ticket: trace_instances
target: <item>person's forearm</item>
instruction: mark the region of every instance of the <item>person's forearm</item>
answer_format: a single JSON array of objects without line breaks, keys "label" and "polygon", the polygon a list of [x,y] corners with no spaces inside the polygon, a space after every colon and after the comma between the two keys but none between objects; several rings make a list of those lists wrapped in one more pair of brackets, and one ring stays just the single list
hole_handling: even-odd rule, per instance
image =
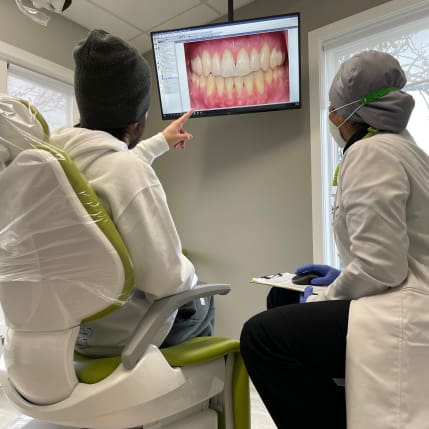
[{"label": "person's forearm", "polygon": [[150,138],[140,141],[138,145],[133,149],[131,151],[132,153],[145,162],[151,165],[155,159],[165,153],[169,150],[169,146],[165,138],[161,132]]}]

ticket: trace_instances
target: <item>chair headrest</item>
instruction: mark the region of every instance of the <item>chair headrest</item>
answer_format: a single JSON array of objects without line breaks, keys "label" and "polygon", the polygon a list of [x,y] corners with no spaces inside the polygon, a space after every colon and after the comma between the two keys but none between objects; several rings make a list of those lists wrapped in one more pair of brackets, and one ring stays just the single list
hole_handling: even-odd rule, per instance
[{"label": "chair headrest", "polygon": [[49,138],[49,127],[45,120],[38,110],[30,102],[8,95],[0,94],[0,171],[11,162],[15,159],[18,154],[23,150],[33,148],[38,145],[47,142]]},{"label": "chair headrest", "polygon": [[[29,149],[22,152],[0,175],[0,201],[6,202],[0,211],[0,302],[9,328],[29,332],[42,332],[66,330],[75,327],[84,319],[89,318],[113,306],[118,309],[128,298],[119,299],[124,288],[125,269],[117,250],[102,230],[100,223],[106,223],[102,216],[93,214],[102,210],[89,196],[82,202],[78,194],[88,194],[83,187],[76,193],[60,163],[53,154],[43,150]],[[74,182],[80,181],[78,176],[72,178]],[[87,209],[87,205],[91,205],[91,213]]]}]

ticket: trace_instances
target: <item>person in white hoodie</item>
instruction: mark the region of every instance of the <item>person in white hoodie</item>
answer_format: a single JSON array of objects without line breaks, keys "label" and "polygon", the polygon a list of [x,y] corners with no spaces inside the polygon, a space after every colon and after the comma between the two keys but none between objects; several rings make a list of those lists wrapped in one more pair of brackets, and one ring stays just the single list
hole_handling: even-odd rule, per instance
[{"label": "person in white hoodie", "polygon": [[[151,78],[149,65],[139,52],[121,39],[101,30],[94,30],[74,48],[75,74],[75,92],[80,115],[80,124],[72,128],[60,128],[52,132],[50,142],[68,153],[86,178],[111,216],[130,253],[135,273],[135,289],[129,301],[119,309],[100,319],[82,324],[76,347],[78,352],[90,356],[112,356],[120,353],[137,324],[155,300],[193,288],[198,281],[193,264],[182,254],[182,246],[171,215],[163,188],[151,165],[153,160],[173,147],[183,146],[192,136],[182,128],[192,111],[173,122],[161,132],[146,140],[141,140],[145,125],[150,99]],[[156,344],[162,346],[174,345],[194,336],[213,335],[214,309],[212,298],[202,300],[196,300],[182,307],[168,320],[158,334]]]}]

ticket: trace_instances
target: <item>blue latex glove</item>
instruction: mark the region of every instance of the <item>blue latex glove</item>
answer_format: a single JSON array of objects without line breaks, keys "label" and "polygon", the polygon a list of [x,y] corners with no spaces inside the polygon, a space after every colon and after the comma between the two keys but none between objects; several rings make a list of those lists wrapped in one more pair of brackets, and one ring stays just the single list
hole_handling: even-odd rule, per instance
[{"label": "blue latex glove", "polygon": [[300,294],[299,303],[304,303],[307,301],[308,297],[312,295],[313,289],[313,287],[311,286],[306,286],[303,293]]},{"label": "blue latex glove", "polygon": [[309,264],[298,267],[295,272],[296,274],[300,274],[308,272],[313,272],[319,275],[320,277],[315,278],[311,280],[311,284],[319,286],[325,286],[330,284],[337,278],[341,271],[333,267],[326,265]]}]

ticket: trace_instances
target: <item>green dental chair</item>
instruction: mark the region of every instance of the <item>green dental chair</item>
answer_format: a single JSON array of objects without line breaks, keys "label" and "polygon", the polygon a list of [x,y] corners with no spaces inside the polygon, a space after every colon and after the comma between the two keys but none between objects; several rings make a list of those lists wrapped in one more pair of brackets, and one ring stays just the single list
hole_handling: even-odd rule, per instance
[{"label": "green dental chair", "polygon": [[7,397],[22,414],[30,417],[26,429],[51,429],[60,427],[114,429],[135,427],[173,429],[250,429],[250,414],[248,378],[239,350],[239,341],[221,337],[199,337],[170,348],[160,349],[151,342],[166,318],[180,306],[196,298],[229,292],[229,285],[203,285],[186,292],[156,301],[139,325],[120,356],[105,358],[88,358],[74,353],[74,347],[81,322],[101,317],[113,311],[126,301],[134,286],[132,265],[125,246],[114,225],[82,175],[66,154],[47,144],[48,129],[41,115],[28,103],[6,96],[0,96],[0,144],[9,148],[11,156],[0,173],[0,201],[4,202],[0,214],[0,301],[5,317],[7,328],[3,354],[0,359],[0,382]]}]

